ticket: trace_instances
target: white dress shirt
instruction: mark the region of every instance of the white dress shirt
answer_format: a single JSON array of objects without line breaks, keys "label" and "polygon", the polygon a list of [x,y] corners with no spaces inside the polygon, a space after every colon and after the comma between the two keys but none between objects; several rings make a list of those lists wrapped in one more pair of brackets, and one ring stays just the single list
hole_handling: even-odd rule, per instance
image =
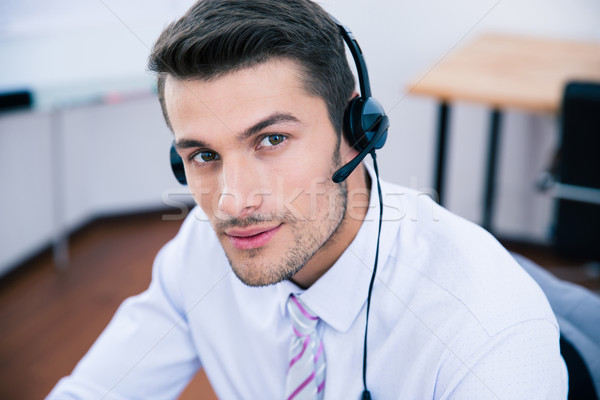
[{"label": "white dress shirt", "polygon": [[[374,260],[378,218],[377,191],[372,189],[370,209],[354,241],[331,268],[306,291],[288,281],[262,288],[246,287],[231,270],[226,257],[207,219],[197,207],[186,219],[178,235],[159,252],[154,263],[152,282],[146,292],[125,301],[101,336],[69,377],[61,379],[48,399],[175,399],[200,367],[204,369],[219,399],[283,399],[291,331],[285,305],[289,293],[296,293],[322,320],[319,324],[327,361],[325,399],[359,399],[362,391],[362,361],[367,291]],[[421,193],[383,182],[384,213],[377,278],[374,287],[369,321],[367,385],[374,399],[566,399],[567,375],[559,350],[559,327],[542,291],[492,236],[477,226],[446,211]]]}]

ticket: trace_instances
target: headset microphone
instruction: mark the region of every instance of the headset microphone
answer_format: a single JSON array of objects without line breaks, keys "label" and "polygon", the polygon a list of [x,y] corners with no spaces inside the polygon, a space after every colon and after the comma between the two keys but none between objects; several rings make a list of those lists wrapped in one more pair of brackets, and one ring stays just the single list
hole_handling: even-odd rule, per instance
[{"label": "headset microphone", "polygon": [[345,180],[368,154],[375,150],[377,142],[382,138],[384,134],[387,134],[387,130],[389,126],[389,121],[387,116],[383,115],[377,118],[373,125],[374,126],[378,125],[377,131],[367,146],[354,158],[335,172],[332,179],[335,183],[339,183]]}]

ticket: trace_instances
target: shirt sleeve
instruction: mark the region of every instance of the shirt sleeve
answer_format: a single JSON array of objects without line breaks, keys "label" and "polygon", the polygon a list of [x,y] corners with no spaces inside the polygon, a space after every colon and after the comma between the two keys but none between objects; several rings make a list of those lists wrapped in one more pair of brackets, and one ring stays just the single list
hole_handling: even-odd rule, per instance
[{"label": "shirt sleeve", "polygon": [[139,295],[125,300],[105,330],[74,370],[71,375],[60,380],[47,399],[172,399],[177,397],[200,367],[200,363],[190,333],[185,311],[181,309],[176,277],[178,260],[177,253],[171,242],[160,251],[154,262],[152,281],[148,289]]},{"label": "shirt sleeve", "polygon": [[548,320],[540,319],[522,322],[496,334],[462,364],[445,394],[439,397],[443,399],[509,399],[513,400],[552,399],[567,399],[567,373],[565,364],[560,354],[559,341],[559,333],[557,327]]}]

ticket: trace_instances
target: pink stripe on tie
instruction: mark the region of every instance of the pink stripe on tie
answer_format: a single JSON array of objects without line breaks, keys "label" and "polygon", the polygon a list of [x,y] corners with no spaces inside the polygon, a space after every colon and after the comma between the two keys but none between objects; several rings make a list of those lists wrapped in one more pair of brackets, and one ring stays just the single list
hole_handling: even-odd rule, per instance
[{"label": "pink stripe on tie", "polygon": [[291,297],[291,298],[298,307],[302,314],[306,317],[312,320],[316,320],[319,318],[315,316],[314,316],[307,312],[293,294]]},{"label": "pink stripe on tie", "polygon": [[306,335],[297,330],[296,327],[292,326],[294,327],[292,327],[294,332],[297,337],[304,337],[309,335],[307,333]]},{"label": "pink stripe on tie", "polygon": [[318,386],[318,390],[317,393],[320,393],[324,388],[325,384],[325,380],[323,380],[323,382]]},{"label": "pink stripe on tie", "polygon": [[289,368],[290,368],[301,358],[307,347],[309,342],[310,338],[311,337],[307,336],[303,344],[303,347],[300,353],[291,360],[289,364]]},{"label": "pink stripe on tie", "polygon": [[302,389],[308,385],[314,378],[315,376],[315,372],[313,372],[295,391],[289,396],[287,400],[292,400],[296,395],[300,393]]},{"label": "pink stripe on tie", "polygon": [[314,359],[314,363],[317,363],[318,360],[323,351],[323,343],[324,342],[320,341],[319,347],[316,354],[315,353]]}]

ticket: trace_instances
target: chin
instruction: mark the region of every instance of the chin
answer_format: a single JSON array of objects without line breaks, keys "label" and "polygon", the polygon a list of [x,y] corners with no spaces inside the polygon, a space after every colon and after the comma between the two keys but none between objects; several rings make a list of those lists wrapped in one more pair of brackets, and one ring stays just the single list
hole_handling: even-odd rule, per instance
[{"label": "chin", "polygon": [[243,255],[237,260],[232,257],[228,254],[229,262],[234,273],[242,283],[248,286],[255,287],[260,287],[272,285],[288,279],[294,275],[298,271],[302,268],[302,264],[297,265],[291,264],[283,258],[275,260],[269,260],[264,257],[260,257],[256,253],[251,251],[247,254]]},{"label": "chin", "polygon": [[253,266],[237,267],[232,264],[232,270],[241,282],[250,287],[262,287],[276,284],[287,279],[293,275],[284,271],[271,271],[265,270],[263,266]]}]

